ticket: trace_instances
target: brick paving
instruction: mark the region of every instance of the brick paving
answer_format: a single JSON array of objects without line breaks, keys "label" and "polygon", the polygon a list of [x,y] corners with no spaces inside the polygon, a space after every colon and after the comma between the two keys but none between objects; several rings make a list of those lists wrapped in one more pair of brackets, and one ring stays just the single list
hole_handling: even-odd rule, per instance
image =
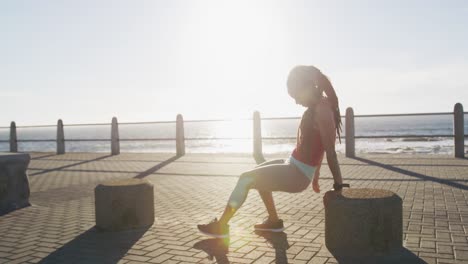
[{"label": "brick paving", "polygon": [[[212,218],[220,216],[240,173],[255,166],[253,158],[248,155],[235,154],[229,155],[189,154],[177,159],[171,154],[160,154],[126,153],[116,156],[100,153],[71,153],[60,155],[49,153],[30,153],[32,158],[28,171],[30,181],[32,206],[0,216],[0,263],[276,263],[342,263],[330,254],[324,245],[324,212],[322,198],[324,191],[332,185],[331,175],[325,160],[321,172],[322,194],[315,194],[310,188],[301,193],[294,194],[275,192],[274,197],[280,217],[285,221],[286,231],[273,236],[266,233],[254,233],[252,226],[265,218],[267,213],[257,192],[252,190],[243,206],[231,221],[231,235],[229,241],[206,237],[198,232],[196,224],[209,222]],[[413,155],[368,154],[352,160],[339,154],[339,160],[344,179],[354,187],[379,188],[391,190],[403,198],[403,211],[404,245],[413,262],[440,263],[468,263],[468,159],[458,159],[442,155]],[[155,185],[155,222],[150,228],[123,232],[99,232],[94,229],[94,187],[100,182],[110,179],[138,177],[150,180]],[[270,156],[274,158],[285,156]]]}]

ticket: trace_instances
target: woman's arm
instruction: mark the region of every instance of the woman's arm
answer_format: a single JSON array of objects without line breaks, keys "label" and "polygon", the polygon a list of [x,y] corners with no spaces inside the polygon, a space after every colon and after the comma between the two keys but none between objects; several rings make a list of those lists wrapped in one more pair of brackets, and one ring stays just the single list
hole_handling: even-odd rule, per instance
[{"label": "woman's arm", "polygon": [[320,174],[320,170],[324,155],[322,155],[320,159],[319,163],[315,171],[314,176],[312,182],[312,189],[315,191],[313,192],[319,193],[320,191],[320,187],[318,183]]},{"label": "woman's arm", "polygon": [[335,145],[336,135],[333,112],[328,106],[324,105],[317,105],[317,119],[319,127],[320,133],[321,141],[326,153],[327,158],[327,162],[333,176],[334,182],[338,184],[342,184],[342,177],[335,149]]},{"label": "woman's arm", "polygon": [[315,171],[314,175],[314,179],[316,178],[318,181],[320,174],[320,170],[324,155],[322,155],[318,164]]}]

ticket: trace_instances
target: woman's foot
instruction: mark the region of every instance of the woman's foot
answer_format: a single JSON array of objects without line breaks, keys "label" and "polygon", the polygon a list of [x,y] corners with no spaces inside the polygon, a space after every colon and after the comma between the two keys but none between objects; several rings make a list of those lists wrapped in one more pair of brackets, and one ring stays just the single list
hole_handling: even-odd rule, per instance
[{"label": "woman's foot", "polygon": [[268,218],[261,224],[256,224],[254,227],[255,230],[262,231],[281,232],[284,230],[283,221],[282,219],[274,220],[273,221]]},{"label": "woman's foot", "polygon": [[210,223],[203,225],[197,225],[198,228],[201,233],[211,236],[219,238],[229,237],[229,226],[228,224],[224,225],[220,224],[217,219],[218,218],[214,218]]}]

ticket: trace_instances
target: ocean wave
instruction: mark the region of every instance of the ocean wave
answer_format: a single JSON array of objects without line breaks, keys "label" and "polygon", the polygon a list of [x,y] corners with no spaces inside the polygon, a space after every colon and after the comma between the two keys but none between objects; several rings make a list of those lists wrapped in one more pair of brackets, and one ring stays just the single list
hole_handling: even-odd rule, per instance
[{"label": "ocean wave", "polygon": [[415,149],[407,146],[405,147],[395,147],[387,148],[384,150],[388,153],[408,153],[415,152]]},{"label": "ocean wave", "polygon": [[436,141],[440,141],[444,140],[444,138],[436,137],[437,138],[431,137],[420,137],[416,138],[410,137],[412,138],[402,138],[401,141],[408,142],[419,142]]}]

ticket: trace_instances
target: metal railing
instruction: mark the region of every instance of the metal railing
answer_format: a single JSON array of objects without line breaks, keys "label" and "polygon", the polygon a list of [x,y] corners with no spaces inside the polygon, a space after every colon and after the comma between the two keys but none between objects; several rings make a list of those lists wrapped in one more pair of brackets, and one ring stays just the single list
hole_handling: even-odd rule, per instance
[{"label": "metal railing", "polygon": [[[273,117],[261,118],[260,113],[255,111],[252,118],[234,119],[237,121],[253,121],[253,137],[185,137],[184,132],[184,123],[213,122],[218,122],[235,121],[231,119],[183,120],[182,115],[178,114],[175,121],[128,122],[118,123],[115,116],[110,123],[63,124],[62,120],[58,120],[57,125],[38,125],[16,126],[14,120],[9,127],[0,127],[0,129],[10,129],[10,140],[0,140],[0,142],[10,142],[10,152],[18,152],[18,142],[56,142],[57,148],[57,154],[65,154],[65,142],[111,142],[111,155],[118,155],[120,152],[120,141],[176,141],[176,152],[178,156],[185,154],[185,141],[196,140],[253,140],[253,155],[255,159],[263,160],[262,144],[262,140],[289,140],[296,139],[296,137],[262,137],[261,128],[261,121],[272,120],[285,120],[300,119],[300,117]],[[434,138],[439,137],[450,138],[454,138],[454,149],[455,157],[464,157],[464,138],[468,136],[464,134],[464,114],[468,114],[468,112],[463,112],[463,106],[459,103],[455,104],[453,112],[419,113],[389,114],[355,115],[352,107],[346,108],[346,115],[340,117],[345,118],[345,139],[346,157],[355,157],[355,139],[376,138]],[[383,117],[420,116],[434,116],[436,115],[453,115],[454,119],[454,134],[435,134],[423,135],[419,134],[393,135],[373,135],[355,136],[354,118]],[[176,127],[175,138],[120,138],[118,125],[173,124],[175,123]],[[77,126],[111,126],[111,137],[107,139],[87,139],[85,138],[65,139],[64,134],[64,127],[75,127]],[[17,139],[16,128],[49,128],[52,127],[57,127],[57,137],[54,139]]]},{"label": "metal railing", "polygon": [[[421,113],[392,114],[368,115],[360,115],[354,116],[354,112],[352,108],[348,108],[346,111],[346,157],[355,157],[355,139],[358,138],[418,138],[422,137],[427,138],[444,137],[449,138],[454,137],[454,151],[455,157],[464,157],[464,139],[467,135],[464,135],[464,114],[468,113],[463,111],[463,105],[457,102],[454,106],[454,112]],[[436,115],[453,115],[454,119],[453,125],[454,125],[454,134],[445,134],[415,135],[411,134],[403,135],[390,135],[368,136],[355,136],[354,118],[357,117],[363,118],[370,117],[384,117],[407,116],[433,116]]]}]

